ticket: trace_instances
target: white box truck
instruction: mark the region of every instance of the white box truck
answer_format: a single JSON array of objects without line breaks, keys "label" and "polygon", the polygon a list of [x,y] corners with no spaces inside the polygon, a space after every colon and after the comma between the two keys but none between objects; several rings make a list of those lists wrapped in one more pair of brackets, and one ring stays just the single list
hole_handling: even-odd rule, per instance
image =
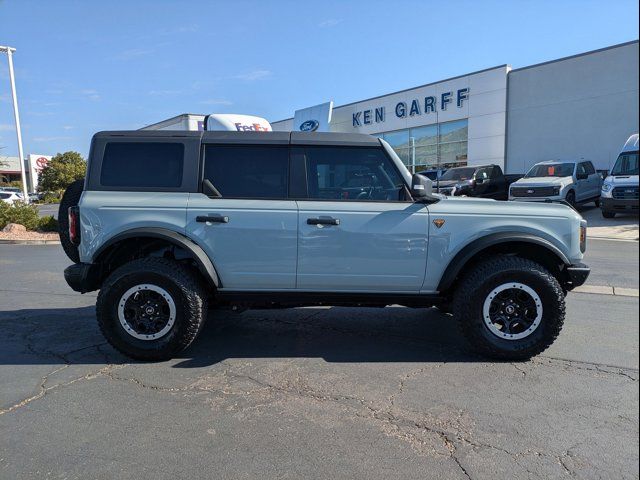
[{"label": "white box truck", "polygon": [[270,124],[266,119],[257,116],[238,114],[182,114],[163,121],[144,127],[140,130],[180,130],[203,131],[271,131],[272,129]]}]

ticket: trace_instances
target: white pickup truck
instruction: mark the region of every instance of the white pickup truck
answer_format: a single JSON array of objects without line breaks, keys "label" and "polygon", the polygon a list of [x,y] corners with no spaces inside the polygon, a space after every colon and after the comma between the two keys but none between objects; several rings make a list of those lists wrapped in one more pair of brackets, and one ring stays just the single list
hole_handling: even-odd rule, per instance
[{"label": "white pickup truck", "polygon": [[572,206],[593,202],[598,206],[600,205],[600,192],[603,180],[601,174],[596,171],[591,161],[585,160],[578,161],[548,161],[539,163],[533,166],[525,176],[511,185],[509,192],[509,200],[541,201],[554,200],[563,200]]}]

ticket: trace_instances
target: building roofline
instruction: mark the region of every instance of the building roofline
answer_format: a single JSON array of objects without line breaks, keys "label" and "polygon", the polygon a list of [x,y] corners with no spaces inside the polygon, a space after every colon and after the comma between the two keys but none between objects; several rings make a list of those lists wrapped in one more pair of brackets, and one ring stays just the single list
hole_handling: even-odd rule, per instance
[{"label": "building roofline", "polygon": [[141,129],[146,129],[150,127],[155,127],[170,123],[182,118],[192,116],[206,116],[205,114],[183,113],[159,122],[154,123],[141,127]]},{"label": "building roofline", "polygon": [[[500,68],[508,68],[509,64],[503,64],[488,68],[487,68],[472,72],[455,76],[440,80],[396,91],[348,103],[333,107],[333,110],[345,107],[359,103],[367,102],[373,100],[410,91],[413,90],[438,84],[481,73]],[[295,117],[291,117],[287,118],[269,123],[276,123],[291,120]]]},{"label": "building roofline", "polygon": [[[336,109],[381,98],[392,95],[453,80],[464,77],[481,73],[498,68],[509,67],[508,63],[484,69],[461,75],[456,76],[441,80],[381,95],[340,105],[333,108]],[[613,49],[640,43],[638,39],[630,41],[601,48],[568,56],[523,67],[512,69],[507,73],[516,72],[545,65],[593,54]],[[269,122],[273,124],[293,120],[294,117]]]},{"label": "building roofline", "polygon": [[609,50],[623,47],[639,43],[639,39],[630,41],[597,49],[560,58],[531,65],[523,67],[512,69],[509,74],[520,71],[532,68],[543,66],[554,63],[568,60],[584,56],[598,53]]}]

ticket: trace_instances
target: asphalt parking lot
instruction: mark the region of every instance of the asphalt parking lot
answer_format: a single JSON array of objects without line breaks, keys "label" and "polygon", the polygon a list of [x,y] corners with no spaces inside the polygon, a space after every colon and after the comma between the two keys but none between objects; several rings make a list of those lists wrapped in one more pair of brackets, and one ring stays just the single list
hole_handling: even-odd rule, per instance
[{"label": "asphalt parking lot", "polygon": [[[311,308],[276,311],[216,312],[211,315],[202,335],[180,358],[157,364],[132,363],[106,345],[96,326],[94,311],[95,294],[77,295],[66,286],[61,273],[68,262],[59,246],[0,245],[0,462],[0,479],[47,478],[278,478],[457,479],[537,478],[638,478],[638,296],[570,293],[566,325],[558,341],[543,355],[524,363],[492,363],[465,352],[450,318],[432,309],[387,308],[383,309]],[[638,288],[638,242],[590,240],[586,261],[593,269],[589,285]]]}]

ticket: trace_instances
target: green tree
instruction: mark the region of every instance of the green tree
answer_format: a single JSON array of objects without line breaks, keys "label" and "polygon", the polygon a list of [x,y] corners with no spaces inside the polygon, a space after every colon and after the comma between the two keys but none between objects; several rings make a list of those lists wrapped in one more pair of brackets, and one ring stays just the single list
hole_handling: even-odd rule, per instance
[{"label": "green tree", "polygon": [[39,175],[38,190],[42,192],[53,192],[60,194],[74,181],[83,178],[86,174],[86,162],[79,153],[70,151],[64,153],[55,155],[43,169]]}]

